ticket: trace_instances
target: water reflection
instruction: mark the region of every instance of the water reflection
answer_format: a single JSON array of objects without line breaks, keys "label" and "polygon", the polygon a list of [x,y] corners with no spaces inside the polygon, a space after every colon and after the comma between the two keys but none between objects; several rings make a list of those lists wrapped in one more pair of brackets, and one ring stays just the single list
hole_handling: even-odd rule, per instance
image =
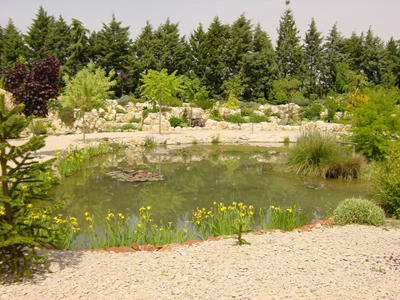
[{"label": "water reflection", "polygon": [[[162,148],[147,150],[141,148],[124,150],[120,152],[92,159],[86,167],[69,178],[65,178],[52,191],[53,197],[66,201],[66,206],[62,212],[69,216],[75,216],[82,221],[84,212],[89,212],[102,219],[106,216],[108,209],[128,215],[134,216],[142,206],[152,206],[152,218],[156,221],[161,220],[165,223],[186,220],[197,207],[211,208],[213,201],[229,204],[233,201],[242,201],[249,205],[266,209],[272,205],[286,207],[296,205],[304,211],[309,222],[324,216],[327,202],[330,202],[333,208],[342,200],[349,197],[367,195],[367,183],[358,181],[322,180],[318,178],[309,178],[279,173],[272,166],[281,159],[283,152],[261,147],[213,145],[192,147],[185,150]],[[147,170],[154,173],[162,173],[166,180],[155,182],[119,182],[103,174],[114,169],[124,169]]]}]

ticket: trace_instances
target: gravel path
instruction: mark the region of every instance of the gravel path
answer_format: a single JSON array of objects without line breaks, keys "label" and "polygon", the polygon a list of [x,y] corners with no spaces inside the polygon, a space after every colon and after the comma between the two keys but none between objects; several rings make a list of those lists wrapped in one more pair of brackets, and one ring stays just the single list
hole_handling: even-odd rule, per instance
[{"label": "gravel path", "polygon": [[247,235],[245,239],[253,244],[249,246],[233,246],[234,240],[230,238],[174,248],[165,252],[107,253],[95,252],[50,252],[49,257],[53,273],[37,276],[32,280],[18,284],[0,285],[0,299],[8,300],[19,299],[162,299],[400,299],[400,230],[351,225],[351,226],[314,229],[310,232],[270,233],[261,236]]}]

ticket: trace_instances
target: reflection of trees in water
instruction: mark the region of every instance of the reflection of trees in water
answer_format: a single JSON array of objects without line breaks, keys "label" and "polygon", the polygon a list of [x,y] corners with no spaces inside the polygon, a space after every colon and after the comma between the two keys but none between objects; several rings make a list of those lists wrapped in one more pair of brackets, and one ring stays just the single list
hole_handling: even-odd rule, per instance
[{"label": "reflection of trees in water", "polygon": [[[152,206],[153,219],[176,222],[183,219],[199,206],[209,209],[214,201],[223,202],[228,205],[233,201],[239,201],[260,208],[268,209],[272,205],[284,207],[289,207],[295,204],[305,212],[308,221],[324,216],[326,203],[329,200],[334,208],[345,197],[365,195],[355,187],[361,184],[348,185],[333,180],[325,181],[326,188],[315,190],[307,188],[307,180],[316,185],[320,185],[321,179],[305,179],[297,176],[278,173],[273,170],[273,165],[268,162],[276,160],[277,154],[270,155],[266,152],[221,150],[216,151],[214,147],[209,147],[204,150],[180,155],[164,156],[151,155],[143,151],[132,154],[126,159],[126,151],[117,154],[92,159],[88,167],[69,178],[62,179],[61,184],[54,189],[53,194],[57,197],[67,201],[67,205],[64,211],[73,216],[82,216],[86,210],[103,219],[109,209],[129,215],[137,215],[138,209],[142,206]],[[119,182],[104,175],[104,172],[117,168],[136,169],[145,169],[152,172],[157,172],[160,165],[166,181],[151,183],[133,183]],[[135,160],[139,165],[130,164]]]}]

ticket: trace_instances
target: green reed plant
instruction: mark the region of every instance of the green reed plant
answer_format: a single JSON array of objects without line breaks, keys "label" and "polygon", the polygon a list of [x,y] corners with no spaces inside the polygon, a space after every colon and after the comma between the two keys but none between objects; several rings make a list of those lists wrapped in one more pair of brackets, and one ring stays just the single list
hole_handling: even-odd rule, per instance
[{"label": "green reed plant", "polygon": [[279,167],[282,171],[309,176],[321,176],[325,178],[354,178],[358,177],[362,169],[365,165],[365,160],[360,154],[353,154],[346,148],[338,142],[337,138],[333,134],[323,133],[316,131],[304,132],[299,138],[295,146],[290,151],[285,162]]},{"label": "green reed plant", "polygon": [[243,222],[243,231],[250,227],[250,224],[253,219],[254,211],[254,207],[244,205],[243,202],[238,203],[234,201],[231,206],[226,206],[222,203],[214,202],[212,207],[208,211],[204,208],[200,209],[198,208],[193,213],[192,221],[198,233],[203,240],[210,236],[230,235],[236,233],[236,227],[239,222]]},{"label": "green reed plant", "polygon": [[299,210],[297,206],[295,206],[284,209],[279,206],[275,207],[276,206],[271,206],[268,212],[264,213],[260,208],[260,221],[262,230],[271,229],[280,229],[286,231],[290,231],[296,228],[299,228],[305,225],[306,221],[305,222],[305,217]]}]

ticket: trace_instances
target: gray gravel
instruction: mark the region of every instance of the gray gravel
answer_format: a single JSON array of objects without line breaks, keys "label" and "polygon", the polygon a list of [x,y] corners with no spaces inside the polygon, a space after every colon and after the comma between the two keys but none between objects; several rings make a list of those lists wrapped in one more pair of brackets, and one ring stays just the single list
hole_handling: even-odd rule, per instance
[{"label": "gray gravel", "polygon": [[245,239],[253,244],[249,246],[233,246],[235,240],[231,238],[188,246],[181,246],[165,252],[107,253],[93,253],[66,251],[49,253],[52,273],[37,275],[34,279],[17,284],[0,285],[0,299],[92,299],[343,299],[400,299],[400,230],[385,230],[381,228],[351,225],[351,226],[314,229],[310,232],[270,233],[261,236],[247,235]]}]

